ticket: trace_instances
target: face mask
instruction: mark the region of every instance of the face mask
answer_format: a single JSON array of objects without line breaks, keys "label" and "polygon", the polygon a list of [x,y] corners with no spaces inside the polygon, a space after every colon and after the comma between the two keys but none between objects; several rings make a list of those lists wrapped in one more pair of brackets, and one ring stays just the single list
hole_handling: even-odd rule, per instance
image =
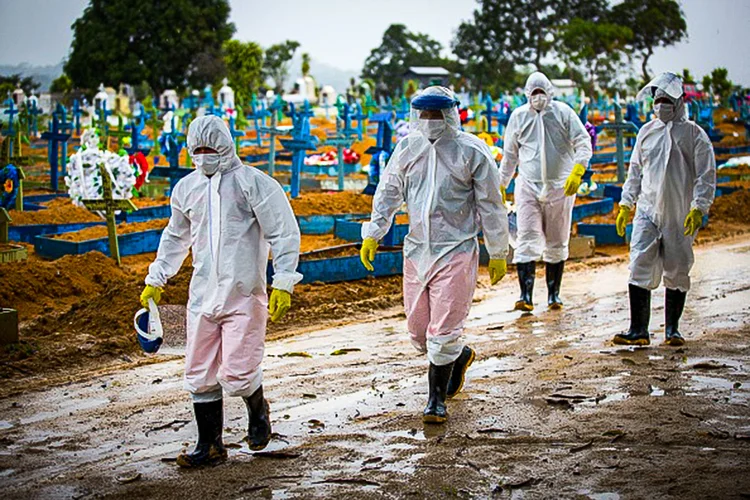
[{"label": "face mask", "polygon": [[446,125],[444,120],[430,119],[420,119],[419,126],[421,131],[426,135],[428,139],[437,139],[445,131]]},{"label": "face mask", "polygon": [[195,166],[202,171],[206,175],[210,176],[217,172],[219,168],[220,164],[220,154],[201,154],[193,156],[192,160]]},{"label": "face mask", "polygon": [[675,105],[670,103],[658,103],[654,105],[654,111],[657,118],[666,123],[674,119],[675,115]]},{"label": "face mask", "polygon": [[530,102],[533,109],[540,111],[545,108],[548,100],[548,97],[544,94],[538,94],[531,96]]}]

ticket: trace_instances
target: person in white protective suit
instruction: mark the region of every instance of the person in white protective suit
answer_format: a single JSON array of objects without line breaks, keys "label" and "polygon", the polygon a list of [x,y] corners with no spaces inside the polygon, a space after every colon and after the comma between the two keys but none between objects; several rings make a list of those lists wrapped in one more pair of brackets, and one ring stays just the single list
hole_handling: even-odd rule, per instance
[{"label": "person in white protective suit", "polygon": [[632,155],[627,179],[624,185],[617,222],[617,232],[624,237],[631,212],[636,208],[630,245],[630,267],[629,290],[631,321],[629,332],[614,336],[613,343],[624,345],[648,345],[650,341],[649,331],[651,291],[657,288],[663,278],[666,289],[665,312],[665,333],[667,345],[678,346],[685,344],[678,328],[690,283],[689,274],[694,261],[692,246],[697,233],[714,200],[716,185],[716,168],[713,147],[706,133],[694,122],[687,120],[681,79],[673,73],[664,73],[653,80],[640,91],[637,98],[653,97],[655,118],[640,128]]},{"label": "person in white protective suit", "polygon": [[469,312],[477,279],[479,252],[477,237],[481,229],[490,258],[489,268],[491,284],[495,284],[505,275],[508,246],[508,219],[499,190],[500,181],[496,165],[486,144],[474,136],[461,131],[456,98],[448,88],[433,86],[426,89],[411,101],[411,132],[398,143],[382,175],[374,197],[371,221],[363,226],[361,257],[364,266],[372,272],[379,240],[390,230],[395,213],[406,203],[409,216],[409,232],[404,241],[403,291],[408,328],[413,345],[429,358],[429,399],[423,414],[424,423],[442,423],[447,420],[446,397],[454,397],[463,387],[466,371],[475,358],[475,351],[462,343],[463,324]]},{"label": "person in white protective suit", "polygon": [[[270,440],[271,428],[268,403],[263,396],[261,365],[268,314],[274,322],[289,310],[294,285],[303,277],[296,272],[299,257],[300,233],[288,199],[277,181],[258,170],[244,166],[236,153],[228,126],[217,116],[204,116],[195,119],[189,126],[187,146],[196,169],[177,183],[171,197],[172,216],[162,235],[156,259],[150,266],[141,300],[145,305],[151,297],[158,303],[162,288],[179,270],[191,250],[193,269],[187,308],[187,336],[184,385],[192,396],[199,437],[194,453],[182,453],[177,460],[178,466],[189,467],[217,463],[226,459],[227,454],[222,441],[223,417],[223,393],[244,398],[249,414],[248,441],[251,449],[263,449]],[[269,303],[265,289],[269,247],[273,257],[273,289]]]},{"label": "person in white protective suit", "polygon": [[580,119],[569,105],[553,100],[554,87],[545,75],[536,71],[528,77],[524,91],[529,102],[512,111],[504,136],[503,158],[501,164],[501,184],[504,192],[509,185],[518,166],[518,173],[514,190],[517,218],[517,240],[513,261],[516,265],[521,292],[514,309],[525,311],[533,310],[533,291],[537,261],[542,260],[546,263],[546,280],[548,291],[548,308],[561,309],[560,289],[565,261],[568,257],[572,214],[576,194],[592,154],[591,139]]}]

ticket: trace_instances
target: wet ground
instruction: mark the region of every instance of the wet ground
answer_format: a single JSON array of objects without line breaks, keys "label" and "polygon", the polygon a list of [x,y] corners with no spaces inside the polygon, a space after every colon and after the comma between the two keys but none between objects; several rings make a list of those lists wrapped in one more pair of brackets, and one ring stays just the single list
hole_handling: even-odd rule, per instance
[{"label": "wet ground", "polygon": [[[226,400],[225,439],[230,446],[230,462],[214,469],[183,471],[174,466],[173,458],[194,439],[196,431],[187,395],[181,389],[182,359],[175,359],[0,400],[0,484],[7,498],[298,498],[321,497],[348,498],[750,498],[750,236],[697,248],[692,288],[681,327],[689,342],[680,349],[663,347],[663,293],[653,295],[652,347],[633,349],[611,346],[608,339],[628,325],[625,263],[568,272],[563,285],[566,308],[558,313],[543,309],[544,284],[537,280],[537,311],[526,316],[509,310],[517,294],[514,274],[473,306],[466,335],[479,354],[469,373],[465,392],[449,403],[450,421],[446,426],[424,426],[419,415],[427,398],[426,362],[408,343],[403,318],[396,309],[382,316],[390,319],[314,332],[267,343],[264,386],[271,403],[275,437],[265,454],[252,454],[242,443],[247,422],[241,400]],[[166,353],[181,352],[175,341]]]}]

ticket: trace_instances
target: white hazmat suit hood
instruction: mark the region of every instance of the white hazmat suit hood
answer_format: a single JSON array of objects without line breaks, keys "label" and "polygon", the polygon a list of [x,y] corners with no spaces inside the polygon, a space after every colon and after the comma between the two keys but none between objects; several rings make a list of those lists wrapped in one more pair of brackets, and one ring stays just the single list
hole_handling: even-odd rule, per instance
[{"label": "white hazmat suit hood", "polygon": [[631,209],[637,205],[633,234],[631,240],[631,283],[643,288],[655,289],[661,278],[661,269],[654,270],[652,250],[662,240],[664,245],[664,280],[667,287],[687,291],[690,283],[688,274],[693,261],[692,250],[693,237],[684,235],[683,222],[691,209],[697,208],[706,216],[714,199],[716,182],[716,168],[713,147],[706,133],[695,123],[688,120],[682,96],[681,81],[673,74],[667,73],[656,78],[639,92],[638,97],[654,96],[662,90],[674,101],[674,118],[666,122],[660,119],[653,119],[640,129],[632,155],[627,179],[623,187],[621,205]]},{"label": "white hazmat suit hood", "polygon": [[[243,165],[236,153],[234,142],[227,126],[217,115],[201,116],[193,120],[189,126],[187,138],[187,146],[196,168],[200,170],[207,175],[212,175],[217,171],[224,173]],[[218,165],[214,171],[206,171],[200,157],[211,157],[211,154],[201,155],[195,155],[195,151],[202,147],[207,147],[217,151]]]}]

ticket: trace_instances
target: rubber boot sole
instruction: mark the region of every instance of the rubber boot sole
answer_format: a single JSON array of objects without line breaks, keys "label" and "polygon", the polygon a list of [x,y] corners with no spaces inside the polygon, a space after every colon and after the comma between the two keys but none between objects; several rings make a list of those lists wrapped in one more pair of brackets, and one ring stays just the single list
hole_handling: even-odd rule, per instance
[{"label": "rubber boot sole", "polygon": [[423,423],[430,424],[441,424],[446,423],[448,419],[449,418],[436,415],[423,415]]},{"label": "rubber boot sole", "polygon": [[523,301],[517,301],[515,304],[514,310],[517,310],[527,312],[533,311],[534,308],[533,304],[530,304]]},{"label": "rubber boot sole", "polygon": [[476,355],[475,351],[472,348],[471,352],[471,356],[465,366],[463,371],[461,375],[461,381],[459,386],[457,390],[452,394],[446,394],[447,399],[451,399],[457,395],[462,391],[465,381],[465,377],[469,367],[471,366],[475,359]]},{"label": "rubber boot sole", "polygon": [[628,345],[645,346],[650,345],[650,339],[644,339],[630,340],[624,339],[619,336],[615,336],[612,341],[616,345]]},{"label": "rubber boot sole", "polygon": [[195,463],[189,457],[189,455],[184,453],[177,456],[176,463],[180,468],[190,468],[213,467],[225,462],[228,458],[228,454],[225,448],[221,452],[212,447],[212,448],[207,459],[199,463]]},{"label": "rubber boot sole", "polygon": [[664,345],[673,347],[677,347],[684,346],[685,342],[684,338],[678,337],[673,337],[665,340]]},{"label": "rubber boot sole", "polygon": [[548,305],[548,309],[551,310],[562,310],[563,308],[563,303],[558,302],[554,302],[554,303]]}]

